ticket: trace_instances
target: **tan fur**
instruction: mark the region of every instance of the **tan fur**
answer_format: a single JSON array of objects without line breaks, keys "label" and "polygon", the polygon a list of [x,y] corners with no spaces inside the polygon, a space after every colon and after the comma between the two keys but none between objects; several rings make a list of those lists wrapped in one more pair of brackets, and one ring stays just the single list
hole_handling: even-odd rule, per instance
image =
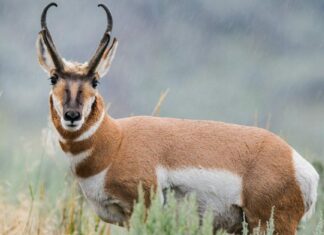
[{"label": "tan fur", "polygon": [[[37,43],[39,62],[45,71],[56,78],[50,98],[50,111],[52,121],[60,137],[60,145],[63,151],[72,158],[90,154],[74,164],[73,172],[88,191],[90,200],[98,200],[94,202],[101,205],[98,209],[111,210],[105,218],[107,222],[121,222],[112,217],[116,214],[126,220],[131,216],[133,203],[137,198],[138,185],[141,181],[145,192],[146,206],[150,205],[150,190],[158,188],[157,168],[161,166],[168,170],[178,170],[190,168],[199,168],[207,170],[225,170],[234,174],[242,180],[242,189],[240,205],[230,205],[242,208],[246,215],[250,231],[261,222],[261,227],[264,232],[271,213],[271,207],[275,208],[275,225],[276,233],[284,235],[294,235],[299,222],[305,212],[303,197],[300,187],[297,182],[293,159],[293,152],[291,147],[279,137],[263,129],[211,121],[201,121],[140,116],[120,119],[114,119],[108,115],[102,116],[105,111],[105,107],[103,99],[98,93],[93,82],[107,73],[116,50],[118,43],[115,39],[108,48],[109,38],[106,34],[97,51],[96,55],[100,55],[92,66],[63,60],[56,69],[40,33]],[[98,181],[103,181],[104,192],[100,191],[102,186],[94,196],[90,193]],[[90,188],[84,180],[98,176],[102,179],[90,181]],[[72,112],[79,115],[72,116],[66,115]]]},{"label": "tan fur", "polygon": [[65,73],[70,74],[82,76],[86,75],[88,67],[88,63],[71,62],[64,59],[63,58],[64,64],[64,69]]},{"label": "tan fur", "polygon": [[88,177],[96,174],[110,165],[110,169],[107,178],[106,187],[110,194],[129,205],[126,211],[131,210],[132,203],[137,197],[137,183],[142,182],[147,196],[151,187],[156,187],[156,180],[155,169],[158,164],[170,169],[176,169],[191,166],[212,169],[226,169],[243,177],[243,209],[246,213],[250,228],[257,226],[260,219],[265,229],[265,222],[269,219],[272,206],[275,206],[276,229],[281,234],[293,234],[304,212],[303,198],[294,176],[291,147],[278,137],[265,130],[254,127],[249,127],[210,121],[198,121],[151,117],[133,117],[116,120],[107,115],[96,133],[88,139],[80,142],[72,142],[76,138],[98,119],[98,113],[104,109],[102,98],[98,94],[96,104],[84,127],[77,133],[68,133],[63,131],[51,102],[51,111],[54,124],[61,135],[69,140],[66,144],[61,143],[62,149],[66,152],[71,152],[75,154],[93,147],[93,154],[83,162],[76,167],[76,174],[80,177]]}]

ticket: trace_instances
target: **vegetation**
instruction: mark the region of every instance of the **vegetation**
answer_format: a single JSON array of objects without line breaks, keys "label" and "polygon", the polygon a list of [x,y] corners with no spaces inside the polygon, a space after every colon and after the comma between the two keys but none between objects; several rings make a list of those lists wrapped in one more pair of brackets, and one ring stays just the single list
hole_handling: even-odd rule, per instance
[{"label": "vegetation", "polygon": [[[179,203],[174,197],[172,193],[168,193],[168,204],[162,205],[159,197],[152,197],[152,203],[150,208],[146,211],[143,198],[143,193],[141,193],[138,201],[134,207],[134,212],[130,220],[129,229],[119,227],[102,222],[92,211],[85,201],[78,188],[76,183],[72,181],[66,184],[66,188],[58,199],[52,204],[46,196],[46,189],[42,183],[36,193],[30,185],[28,196],[24,194],[19,195],[18,200],[15,204],[10,203],[2,197],[0,204],[0,233],[4,235],[8,234],[22,234],[27,235],[42,234],[90,234],[103,235],[101,234],[128,235],[171,235],[175,234],[180,235],[204,235],[213,234],[211,213],[206,212],[201,225],[197,213],[197,207],[194,196],[191,196]],[[299,234],[313,234],[318,235],[323,234],[324,221],[319,208],[323,208],[323,200],[320,200],[316,215],[312,218],[308,224],[302,224]],[[275,221],[271,218],[268,224],[266,235],[272,235],[274,227]],[[243,221],[243,235],[249,234],[246,221]],[[257,235],[261,234],[257,227],[253,234]],[[225,235],[225,232],[219,232],[218,235]]]},{"label": "vegetation", "polygon": [[[113,35],[119,39],[120,46],[108,79],[104,78],[100,87],[102,95],[114,104],[110,111],[113,116],[126,116],[130,113],[150,113],[157,93],[163,87],[171,87],[170,95],[162,115],[200,119],[211,119],[244,124],[253,124],[268,128],[284,137],[300,152],[314,163],[323,178],[324,86],[322,57],[324,35],[323,0],[305,1],[225,1],[203,0],[157,1],[141,0],[137,1],[108,1],[115,19]],[[46,3],[37,1],[1,0],[0,8],[0,167],[0,234],[137,234],[137,232],[162,234],[187,232],[208,234],[210,230],[210,218],[206,217],[203,227],[198,229],[194,202],[190,198],[176,209],[172,200],[163,208],[156,197],[145,224],[143,217],[144,210],[141,201],[136,206],[129,231],[103,223],[95,215],[79,191],[78,187],[71,177],[64,157],[57,150],[49,128],[39,131],[46,124],[48,84],[46,76],[37,64],[34,45],[39,26],[40,12]],[[104,16],[92,1],[84,0],[59,1],[59,8],[48,18],[52,33],[62,56],[84,62],[95,48],[95,44],[102,35]],[[308,222],[300,225],[299,235],[324,234],[323,212],[324,208],[324,184],[321,180],[316,213]],[[161,113],[158,105],[154,110],[154,114]],[[163,101],[166,91],[159,102]],[[248,233],[245,226],[244,234]]]},{"label": "vegetation", "polygon": [[[180,202],[176,201],[171,191],[167,195],[167,205],[163,205],[159,196],[152,196],[151,207],[146,211],[144,204],[143,194],[140,189],[138,202],[134,206],[134,211],[129,224],[128,229],[119,227],[102,222],[94,213],[85,200],[76,182],[68,172],[70,172],[62,162],[64,158],[60,159],[54,158],[57,139],[54,139],[50,128],[42,130],[42,149],[33,149],[26,139],[20,140],[24,143],[20,148],[16,148],[6,172],[8,178],[0,186],[0,234],[7,235],[13,235],[17,234],[32,235],[36,234],[43,235],[69,234],[86,235],[101,235],[105,234],[120,235],[204,235],[213,234],[211,213],[207,212],[201,222],[199,219],[194,194]],[[311,235],[319,235],[324,233],[324,222],[322,213],[324,209],[324,185],[322,181],[320,186],[316,213],[309,222],[301,224],[299,234]],[[162,93],[151,115],[159,115],[162,104],[168,92],[168,90]],[[271,217],[268,223],[266,235],[273,234],[275,222]],[[323,178],[324,176],[324,166],[320,160],[313,163]],[[243,224],[243,235],[249,235],[249,231],[245,219]],[[253,235],[261,235],[258,228],[253,231]],[[0,126],[5,123],[0,112]],[[3,148],[0,141],[0,152],[4,153]],[[225,232],[218,232],[217,235],[225,235]],[[32,162],[26,160],[33,155]]]}]

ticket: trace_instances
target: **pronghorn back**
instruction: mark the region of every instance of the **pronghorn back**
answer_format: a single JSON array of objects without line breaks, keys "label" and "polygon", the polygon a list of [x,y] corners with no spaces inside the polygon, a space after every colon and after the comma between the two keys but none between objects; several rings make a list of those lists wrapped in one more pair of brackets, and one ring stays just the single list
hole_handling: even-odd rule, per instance
[{"label": "pronghorn back", "polygon": [[91,60],[82,64],[68,61],[60,57],[46,24],[47,9],[57,4],[51,3],[44,9],[41,19],[42,28],[37,40],[38,59],[42,67],[50,76],[52,87],[50,94],[50,113],[52,121],[59,137],[60,146],[70,160],[71,169],[84,193],[98,215],[107,222],[122,224],[126,223],[131,215],[134,202],[137,198],[138,183],[142,183],[145,192],[146,206],[150,204],[150,191],[153,187],[165,203],[165,193],[167,189],[174,190],[176,198],[180,199],[192,193],[196,194],[200,216],[209,208],[213,212],[215,230],[222,228],[231,233],[239,233],[242,229],[243,211],[251,230],[261,224],[261,230],[265,230],[267,221],[274,206],[276,233],[288,235],[294,234],[301,219],[310,215],[314,209],[317,196],[318,175],[314,168],[281,138],[264,129],[212,121],[204,121],[142,116],[114,119],[107,114],[104,101],[97,89],[100,78],[107,74],[116,51],[118,43],[115,38],[110,44],[110,35],[112,28],[112,15],[106,6],[99,4],[106,12],[108,25],[98,48]]}]

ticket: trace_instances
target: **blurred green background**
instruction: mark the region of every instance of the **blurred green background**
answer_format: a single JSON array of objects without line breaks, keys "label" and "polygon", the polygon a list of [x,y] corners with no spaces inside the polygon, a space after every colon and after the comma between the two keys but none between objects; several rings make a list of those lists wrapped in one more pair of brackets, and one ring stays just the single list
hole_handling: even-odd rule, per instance
[{"label": "blurred green background", "polygon": [[[322,159],[324,154],[324,18],[324,2],[320,0],[243,0],[199,0],[158,0],[117,1],[59,0],[59,7],[49,10],[48,25],[60,54],[67,59],[83,62],[89,59],[94,52],[106,27],[106,18],[102,9],[97,8],[97,4],[102,2],[108,5],[114,17],[113,36],[117,37],[120,44],[109,75],[103,78],[99,88],[107,103],[111,103],[109,114],[115,118],[133,115],[151,114],[162,90],[171,89],[161,109],[161,116],[198,119],[210,119],[268,128],[285,139],[309,160]],[[65,158],[51,144],[51,137],[48,133],[48,97],[50,82],[37,63],[35,41],[40,28],[40,15],[43,8],[50,1],[12,0],[0,0],[0,179],[6,191],[15,192],[41,177],[50,190],[57,193],[64,184],[67,166]]]}]

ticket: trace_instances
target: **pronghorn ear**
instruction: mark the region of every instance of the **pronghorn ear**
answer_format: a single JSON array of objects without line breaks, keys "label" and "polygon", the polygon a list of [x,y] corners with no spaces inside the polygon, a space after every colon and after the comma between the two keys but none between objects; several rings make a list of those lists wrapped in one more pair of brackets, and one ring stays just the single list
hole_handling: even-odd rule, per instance
[{"label": "pronghorn ear", "polygon": [[100,74],[99,75],[99,77],[102,77],[106,75],[109,70],[111,64],[118,46],[118,42],[116,38],[114,38],[112,43],[110,47],[105,50],[96,69],[96,73]]},{"label": "pronghorn ear", "polygon": [[36,43],[36,47],[38,59],[39,64],[40,64],[44,71],[48,73],[49,74],[51,74],[52,71],[55,70],[55,66],[52,58],[49,52],[49,50],[44,41],[43,34],[39,32],[38,37]]}]

